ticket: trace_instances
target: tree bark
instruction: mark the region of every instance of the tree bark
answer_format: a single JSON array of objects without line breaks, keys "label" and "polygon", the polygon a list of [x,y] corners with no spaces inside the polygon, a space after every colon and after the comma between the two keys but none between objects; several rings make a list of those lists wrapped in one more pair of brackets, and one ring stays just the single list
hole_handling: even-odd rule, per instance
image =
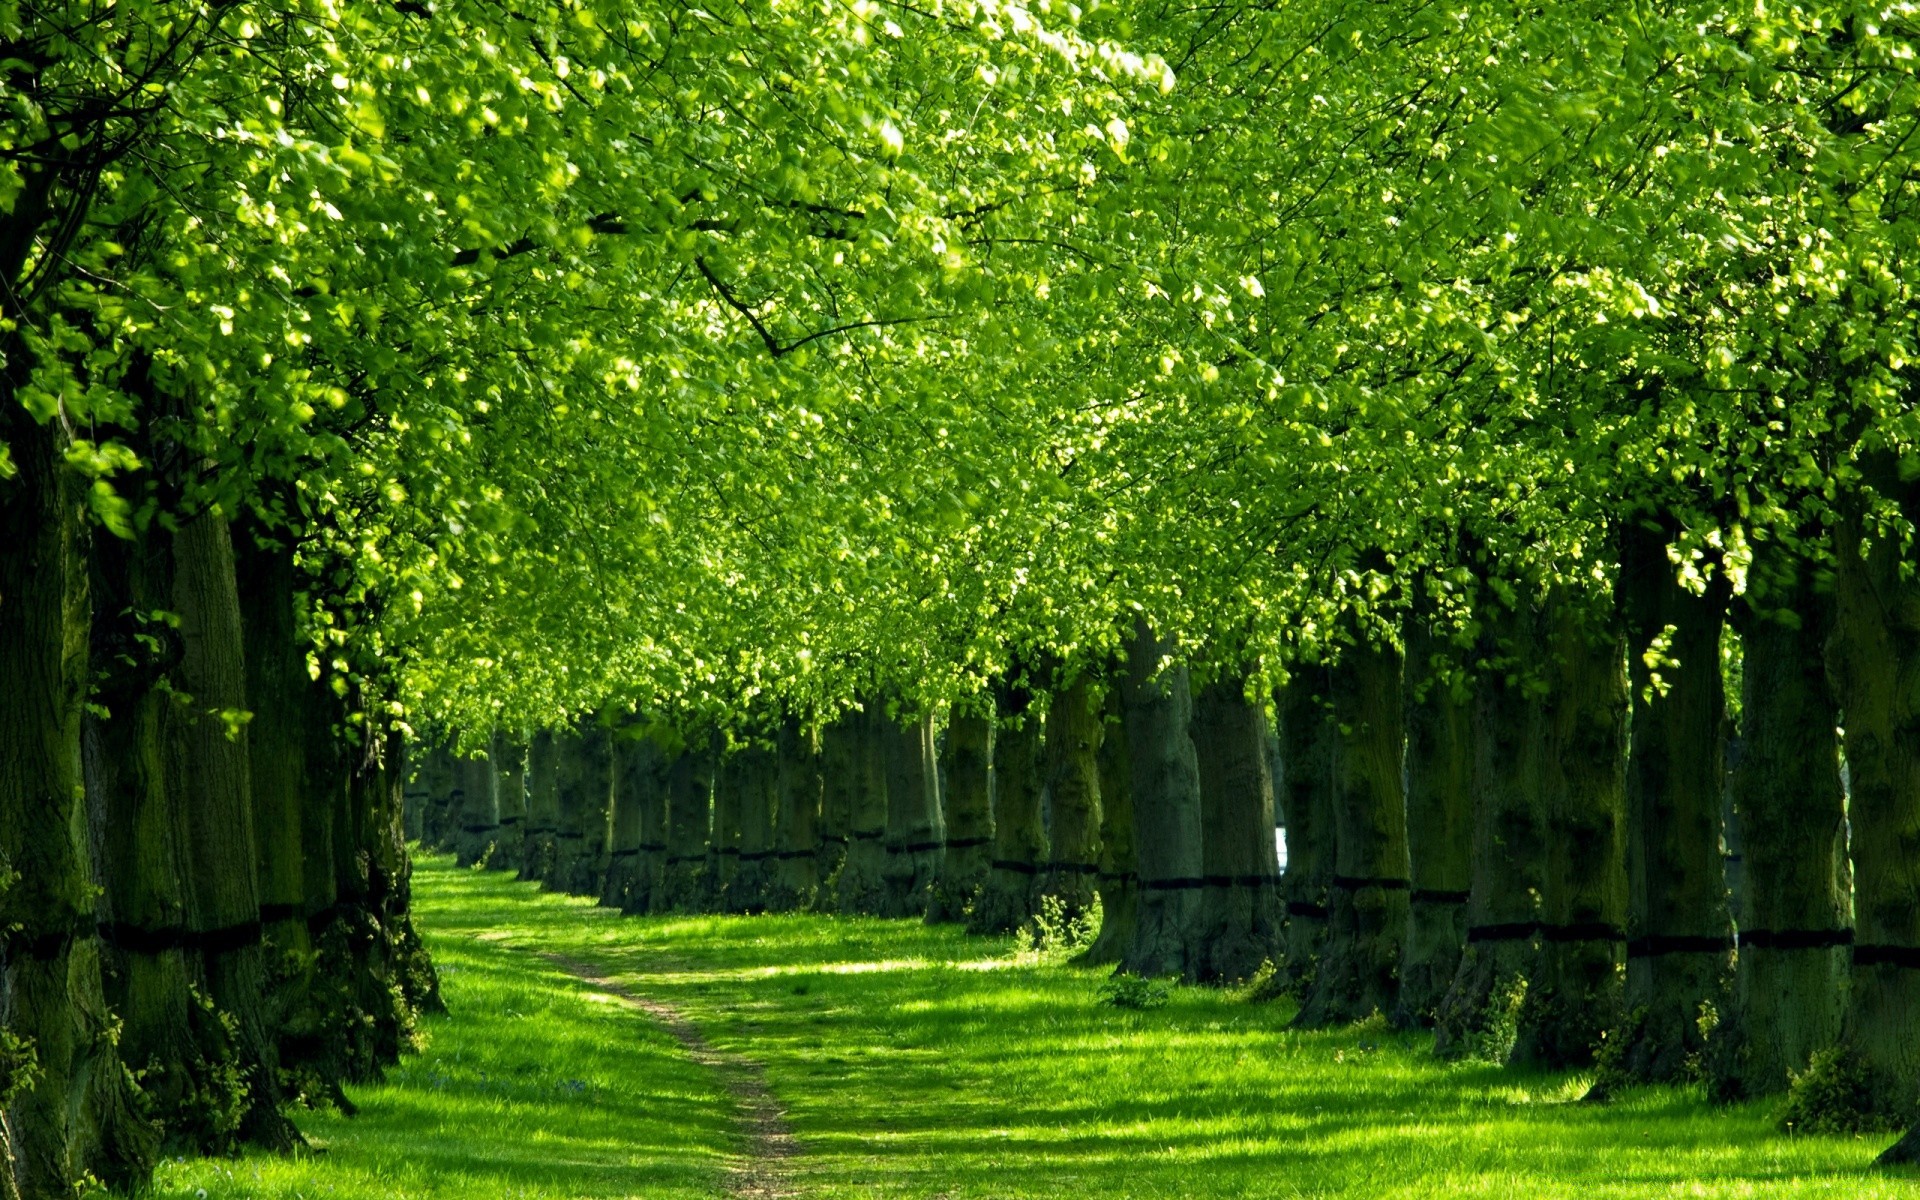
[{"label": "tree bark", "polygon": [[946,743],[944,814],[946,821],[946,851],[930,895],[926,920],[931,923],[964,921],[991,869],[994,834],[992,779],[994,722],[991,717],[955,710],[949,721]]},{"label": "tree bark", "polygon": [[[1719,648],[1727,592],[1722,580],[1697,597],[1680,585],[1666,553],[1666,537],[1635,524],[1628,527],[1622,541],[1622,588],[1630,634],[1631,728],[1628,772],[1629,891],[1627,989],[1629,1020],[1616,1066],[1624,1079],[1666,1083],[1689,1077],[1705,1049],[1702,1009],[1724,1007],[1724,983],[1730,967],[1732,932],[1720,846],[1726,717]],[[1660,668],[1662,691],[1655,687],[1646,652],[1666,637],[1670,628],[1669,662]]]},{"label": "tree bark", "polygon": [[519,873],[519,879],[545,882],[555,877],[560,816],[557,780],[557,737],[550,729],[536,732],[529,745],[527,772],[527,821],[522,837],[523,859]]},{"label": "tree bark", "polygon": [[1071,920],[1090,908],[1095,899],[1098,870],[1098,834],[1101,804],[1097,757],[1105,726],[1092,682],[1084,673],[1055,695],[1046,721],[1045,752],[1050,819],[1047,829],[1050,851],[1038,884],[1041,897],[1056,897],[1062,905],[1062,915]]},{"label": "tree bark", "polygon": [[1205,882],[1196,909],[1197,978],[1207,982],[1236,982],[1246,979],[1281,955],[1282,918],[1278,900],[1279,869],[1276,855],[1273,782],[1270,774],[1265,713],[1246,699],[1244,678],[1229,678],[1205,685],[1194,698],[1191,730],[1201,791],[1202,873]]},{"label": "tree bark", "polygon": [[1444,644],[1433,634],[1430,615],[1417,611],[1407,619],[1405,688],[1407,817],[1411,869],[1410,914],[1406,954],[1393,1020],[1398,1028],[1431,1027],[1456,974],[1466,945],[1467,903],[1470,897],[1474,762],[1471,692],[1462,682],[1448,677]]},{"label": "tree bark", "polygon": [[499,824],[498,847],[489,862],[489,867],[518,871],[525,855],[524,829],[527,823],[526,771],[527,747],[517,734],[495,731],[489,757],[494,769]]},{"label": "tree bark", "polygon": [[777,765],[772,751],[758,745],[738,751],[720,777],[729,785],[726,789],[715,788],[715,863],[728,849],[718,842],[733,831],[723,829],[722,812],[737,824],[737,864],[723,888],[716,882],[715,891],[724,890],[723,910],[736,913],[757,913],[765,910],[773,877],[775,849],[774,835]]},{"label": "tree bark", "polygon": [[1038,912],[1038,874],[1046,845],[1041,816],[1041,728],[1038,716],[1030,711],[1031,694],[1021,683],[1005,681],[996,688],[996,724],[993,765],[994,837],[989,875],[977,894],[966,925],[969,932],[979,934],[1007,933],[1025,924]]},{"label": "tree bark", "polygon": [[[1920,1108],[1920,581],[1902,575],[1902,549],[1887,536],[1863,550],[1861,525],[1850,517],[1836,530],[1836,612],[1828,660],[1844,722],[1844,747],[1851,785],[1850,820],[1856,932],[1843,1037],[1848,1056],[1863,1070],[1875,1109],[1868,1117],[1898,1126],[1914,1121]],[[1920,503],[1909,493],[1905,507],[1910,515],[1920,510]]]},{"label": "tree bark", "polygon": [[1202,868],[1200,785],[1196,754],[1189,732],[1192,704],[1187,668],[1163,666],[1174,645],[1156,635],[1143,618],[1138,618],[1128,646],[1128,670],[1123,697],[1131,771],[1138,887],[1134,936],[1120,967],[1135,975],[1197,977],[1200,965],[1199,949],[1192,940]]},{"label": "tree bark", "polygon": [[494,851],[500,835],[498,794],[495,764],[483,753],[478,752],[461,758],[457,764],[462,778],[462,798],[460,821],[455,842],[456,864],[462,868],[486,864]]},{"label": "tree bark", "polygon": [[647,756],[650,743],[628,730],[613,741],[613,787],[610,843],[608,853],[608,867],[600,900],[601,906],[632,912],[636,891],[642,887],[641,865],[644,795],[650,783]]},{"label": "tree bark", "polygon": [[885,729],[887,721],[877,701],[872,701],[866,711],[849,721],[855,730],[854,785],[852,825],[846,857],[838,880],[838,902],[842,914],[877,914],[883,910],[887,891],[882,875],[886,857],[884,844],[889,807]]},{"label": "tree bark", "polygon": [[1104,731],[1098,755],[1101,813],[1099,893],[1102,907],[1102,925],[1091,946],[1077,959],[1082,966],[1102,966],[1120,963],[1132,941],[1137,917],[1138,888],[1134,837],[1130,751],[1124,721],[1122,687],[1110,686],[1107,691],[1103,714]]},{"label": "tree bark", "polygon": [[1571,596],[1555,595],[1547,605],[1546,694],[1540,707],[1544,736],[1541,778],[1545,800],[1545,869],[1542,880],[1540,936],[1518,1025],[1513,1061],[1555,1070],[1591,1066],[1605,1033],[1620,1026],[1626,918],[1626,722],[1628,707],[1625,642],[1615,622],[1596,617]]},{"label": "tree bark", "polygon": [[1287,920],[1282,969],[1276,980],[1278,988],[1303,998],[1311,988],[1325,948],[1330,913],[1329,896],[1334,867],[1333,784],[1334,745],[1338,735],[1328,695],[1328,671],[1321,665],[1298,665],[1276,697],[1280,718],[1282,779],[1278,794],[1286,839],[1287,859],[1281,885]]},{"label": "tree bark", "polygon": [[945,832],[940,800],[933,716],[929,715],[887,725],[887,784],[888,792],[886,854],[882,874],[887,890],[882,915],[896,917],[925,916],[932,885],[944,851]]},{"label": "tree bark", "polygon": [[855,798],[859,790],[859,745],[858,716],[845,714],[821,730],[822,804],[821,808],[820,855],[816,874],[822,882],[816,905],[826,911],[839,909],[839,877],[846,861],[852,830]]},{"label": "tree bark", "polygon": [[[423,756],[418,780],[426,800],[422,819],[421,842],[423,849],[441,851],[447,849],[454,795],[458,782],[451,753],[444,745],[437,744]],[[314,740],[309,737],[310,749]]]},{"label": "tree bark", "polygon": [[1400,651],[1356,639],[1330,671],[1332,701],[1341,733],[1335,745],[1335,872],[1331,880],[1331,920],[1325,954],[1295,1023],[1307,1028],[1352,1021],[1392,1009],[1408,925],[1410,884],[1404,787]]},{"label": "tree bark", "polygon": [[1503,1061],[1512,1052],[1518,1011],[1533,961],[1546,856],[1544,760],[1545,723],[1539,711],[1542,650],[1537,611],[1523,598],[1520,612],[1489,600],[1480,677],[1475,685],[1470,726],[1474,753],[1470,898],[1468,903],[1466,945],[1456,975],[1437,1013],[1435,1054],[1445,1059],[1471,1055]]},{"label": "tree bark", "polygon": [[624,913],[638,915],[667,910],[664,888],[669,842],[669,797],[672,762],[658,741],[650,736],[637,743],[630,760],[638,798],[640,838],[633,868],[633,883],[621,908]]},{"label": "tree bark", "polygon": [[777,789],[774,836],[774,876],[766,904],[770,911],[789,912],[812,908],[818,895],[819,828],[822,794],[819,753],[815,733],[802,727],[796,718],[788,718],[782,725],[778,740]]},{"label": "tree bark", "polygon": [[710,800],[714,768],[711,752],[703,748],[690,748],[679,755],[668,774],[668,833],[660,895],[655,911],[692,912],[703,908],[708,893],[706,882],[710,828]]}]

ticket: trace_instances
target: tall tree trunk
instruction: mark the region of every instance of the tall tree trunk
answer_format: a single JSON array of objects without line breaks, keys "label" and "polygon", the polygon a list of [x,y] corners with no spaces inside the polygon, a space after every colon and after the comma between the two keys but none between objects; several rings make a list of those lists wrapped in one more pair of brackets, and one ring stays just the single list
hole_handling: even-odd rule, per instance
[{"label": "tall tree trunk", "polygon": [[1265,713],[1246,699],[1244,678],[1228,678],[1205,685],[1194,698],[1191,731],[1199,778],[1202,808],[1202,874],[1205,882],[1196,910],[1197,976],[1205,982],[1242,981],[1279,956],[1283,922],[1279,905],[1273,783],[1270,773]]},{"label": "tall tree trunk", "polygon": [[[1706,1047],[1701,1018],[1704,1007],[1722,1008],[1733,937],[1720,848],[1726,717],[1719,647],[1726,595],[1725,582],[1717,580],[1703,597],[1694,595],[1679,584],[1662,535],[1634,524],[1622,536],[1622,591],[1630,630],[1631,726],[1628,775],[1629,887],[1627,1001],[1630,1016],[1617,1065],[1624,1079],[1665,1082],[1686,1078]],[[1646,651],[1664,642],[1671,631],[1657,688]]]},{"label": "tall tree trunk", "polygon": [[1743,649],[1741,755],[1729,774],[1733,805],[1743,828],[1747,882],[1741,913],[1733,999],[1713,1039],[1709,1060],[1712,1093],[1729,1101],[1784,1091],[1793,1075],[1806,1070],[1814,1054],[1836,1043],[1842,1031],[1853,933],[1836,707],[1822,656],[1832,623],[1832,596],[1816,590],[1811,567],[1774,539],[1756,541],[1747,600],[1739,610]]},{"label": "tall tree trunk", "polygon": [[456,864],[464,868],[485,864],[493,853],[499,837],[499,803],[495,764],[481,751],[459,759],[463,793],[461,820],[455,844]]},{"label": "tall tree trunk", "polygon": [[715,767],[712,752],[704,747],[690,747],[678,756],[668,774],[667,848],[660,892],[654,911],[692,912],[703,908],[708,892],[706,880],[710,831],[710,800]]},{"label": "tall tree trunk", "polygon": [[1542,650],[1537,611],[1523,598],[1520,612],[1489,600],[1484,657],[1472,702],[1471,727],[1474,754],[1470,893],[1466,945],[1456,974],[1436,1016],[1436,1054],[1445,1059],[1474,1055],[1503,1061],[1512,1051],[1519,1003],[1523,1000],[1539,927],[1539,901],[1546,862],[1544,761],[1546,726],[1539,709]]},{"label": "tall tree trunk", "polygon": [[1625,949],[1626,721],[1628,709],[1625,644],[1617,624],[1587,611],[1577,599],[1563,594],[1549,598],[1547,612],[1546,694],[1540,713],[1545,728],[1541,776],[1545,797],[1545,869],[1542,880],[1539,941],[1519,1019],[1513,1061],[1556,1069],[1590,1066],[1606,1032],[1619,1026],[1622,1010],[1621,974]]},{"label": "tall tree trunk", "polygon": [[643,795],[649,783],[646,756],[651,743],[628,732],[613,741],[613,796],[608,866],[600,901],[602,906],[629,912],[639,883],[644,800]]},{"label": "tall tree trunk", "polygon": [[412,1014],[444,1012],[437,971],[414,926],[411,905],[411,864],[404,828],[404,781],[408,776],[408,745],[399,731],[394,729],[385,736],[383,789],[368,854],[371,865],[371,893],[392,961],[389,991],[399,991],[407,1026],[392,1031],[396,1048],[407,1040]]},{"label": "tall tree trunk", "polygon": [[241,1066],[248,1085],[247,1106],[239,1131],[246,1141],[276,1150],[299,1144],[299,1135],[279,1109],[278,1055],[262,999],[267,991],[267,965],[263,946],[248,738],[242,719],[247,702],[235,565],[226,519],[208,511],[186,522],[174,536],[174,610],[180,619],[181,653],[178,676],[189,707],[176,726],[175,760],[168,765],[185,816],[188,859],[187,923],[211,1000],[234,1019]]},{"label": "tall tree trunk", "polygon": [[944,850],[945,829],[941,809],[933,716],[928,715],[888,725],[887,826],[883,872],[887,895],[881,914],[894,917],[925,916],[930,891]]},{"label": "tall tree trunk", "polygon": [[458,855],[465,818],[465,799],[468,774],[463,756],[456,755],[450,747],[447,751],[446,772],[443,781],[444,793],[436,807],[436,835],[432,848],[440,852]]},{"label": "tall tree trunk", "polygon": [[1338,735],[1328,694],[1328,672],[1322,665],[1298,665],[1278,692],[1282,777],[1278,795],[1285,834],[1287,857],[1281,887],[1286,910],[1285,957],[1276,986],[1301,998],[1310,990],[1325,948],[1330,913],[1329,896],[1334,867],[1333,784],[1334,746]]},{"label": "tall tree trunk", "polygon": [[527,822],[526,771],[526,746],[517,734],[498,731],[493,735],[489,757],[493,766],[499,829],[497,848],[489,862],[491,868],[517,870],[525,857],[524,828]]},{"label": "tall tree trunk", "polygon": [[[1862,553],[1860,524],[1849,517],[1836,532],[1836,611],[1829,663],[1844,723],[1844,746],[1851,787],[1849,810],[1856,934],[1842,1040],[1850,1057],[1864,1073],[1874,1110],[1864,1116],[1901,1125],[1913,1121],[1920,1106],[1920,581],[1902,574],[1902,550],[1890,537],[1881,537]],[[1905,507],[1910,516],[1920,510],[1920,503],[1909,493]]]},{"label": "tall tree trunk", "polygon": [[582,834],[581,854],[568,889],[574,895],[597,896],[601,893],[608,870],[613,798],[613,751],[611,730],[598,720],[587,723],[582,739]]},{"label": "tall tree trunk", "polygon": [[[738,847],[733,876],[724,883],[723,908],[734,913],[757,913],[765,910],[772,881],[775,853],[774,837],[777,767],[773,752],[757,744],[738,751],[721,777],[730,785],[725,796],[715,788],[715,843],[731,831],[724,830],[721,814],[726,811],[737,825]],[[716,844],[716,853],[724,852],[725,847]]]},{"label": "tall tree trunk", "polygon": [[1200,948],[1192,940],[1202,868],[1200,783],[1195,749],[1189,733],[1192,704],[1187,668],[1163,665],[1173,650],[1172,642],[1156,636],[1143,617],[1137,620],[1128,648],[1128,670],[1123,696],[1131,769],[1138,889],[1134,936],[1120,967],[1135,975],[1197,977]]},{"label": "tall tree trunk", "polygon": [[527,819],[522,838],[523,858],[519,873],[519,879],[546,881],[555,876],[560,815],[557,782],[557,737],[550,729],[536,731],[529,744],[527,767]]},{"label": "tall tree trunk", "polygon": [[1137,915],[1138,890],[1133,822],[1131,762],[1123,711],[1123,689],[1118,685],[1108,687],[1103,713],[1104,731],[1098,758],[1101,805],[1099,890],[1102,908],[1101,929],[1078,961],[1087,967],[1119,964],[1132,941]]},{"label": "tall tree trunk", "polygon": [[859,735],[856,715],[844,714],[821,731],[821,770],[823,787],[820,829],[820,852],[817,875],[822,884],[816,905],[824,911],[839,908],[839,876],[846,860],[853,826],[854,801],[859,789]]},{"label": "tall tree trunk", "polygon": [[1097,756],[1105,725],[1091,679],[1083,674],[1055,695],[1046,721],[1045,746],[1047,789],[1051,819],[1047,831],[1050,853],[1039,883],[1040,895],[1058,898],[1062,906],[1062,915],[1070,919],[1089,909],[1095,900],[1098,869],[1098,834],[1101,803]]},{"label": "tall tree trunk", "polygon": [[818,893],[819,827],[822,793],[819,753],[815,734],[790,716],[782,725],[778,739],[777,787],[774,838],[774,875],[767,899],[768,910],[778,912],[798,911],[812,907]]},{"label": "tall tree trunk", "polygon": [[1394,1022],[1400,1028],[1432,1026],[1455,976],[1464,950],[1470,893],[1473,802],[1473,748],[1471,691],[1447,674],[1450,663],[1426,613],[1417,610],[1407,619],[1405,688],[1407,816],[1411,877],[1409,929]]},{"label": "tall tree trunk", "polygon": [[624,913],[638,915],[666,910],[664,888],[668,846],[669,778],[672,762],[655,739],[650,736],[639,742],[632,758],[639,811],[639,840],[633,868],[633,884],[622,907]]},{"label": "tall tree trunk", "polygon": [[1403,773],[1403,739],[1400,655],[1398,649],[1356,639],[1331,670],[1331,694],[1340,732],[1335,755],[1335,872],[1331,880],[1331,918],[1327,946],[1312,989],[1295,1021],[1304,1028],[1356,1020],[1392,1009],[1408,926],[1410,882]]},{"label": "tall tree trunk", "polygon": [[926,920],[930,923],[964,921],[991,869],[994,832],[992,763],[994,722],[991,717],[955,710],[949,721],[946,744],[944,811],[946,822],[946,852],[930,896]]},{"label": "tall tree trunk", "polygon": [[870,701],[867,710],[851,720],[857,731],[854,764],[855,791],[852,810],[852,825],[847,852],[838,883],[838,902],[842,914],[876,914],[883,910],[887,893],[883,875],[888,812],[889,808],[885,728],[888,723],[878,701]]},{"label": "tall tree trunk", "polygon": [[1046,844],[1041,814],[1041,728],[1038,716],[1030,711],[1031,695],[1023,684],[1008,681],[995,688],[997,721],[993,760],[994,838],[990,871],[976,898],[967,922],[967,931],[978,934],[1005,933],[1022,926],[1036,914],[1038,875]]}]

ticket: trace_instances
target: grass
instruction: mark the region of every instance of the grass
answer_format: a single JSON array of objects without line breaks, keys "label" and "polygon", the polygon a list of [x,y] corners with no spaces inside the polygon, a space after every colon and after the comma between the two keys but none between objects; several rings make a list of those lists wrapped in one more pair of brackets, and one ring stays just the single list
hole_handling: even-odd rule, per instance
[{"label": "grass", "polygon": [[1103,975],[1016,953],[1013,943],[907,923],[800,916],[625,918],[494,875],[455,870],[445,858],[422,858],[416,877],[421,923],[443,972],[451,1016],[426,1023],[427,1047],[381,1086],[354,1092],[365,1111],[352,1121],[315,1113],[303,1125],[328,1151],[315,1158],[169,1163],[158,1184],[164,1197],[621,1196],[719,1195],[725,1155],[738,1146],[718,1085],[649,1023],[527,952],[553,951],[596,963],[642,994],[676,1005],[722,1050],[760,1062],[802,1148],[793,1173],[806,1194],[827,1197],[1580,1197],[1920,1197],[1920,1177],[1871,1170],[1882,1141],[1777,1134],[1771,1103],[1715,1108],[1688,1090],[1646,1089],[1605,1107],[1578,1105],[1583,1078],[1432,1061],[1429,1039],[1371,1026],[1316,1034],[1287,1030],[1290,1005],[1251,1005],[1232,992],[1176,987],[1164,1007],[1132,1012],[1099,1002]]}]

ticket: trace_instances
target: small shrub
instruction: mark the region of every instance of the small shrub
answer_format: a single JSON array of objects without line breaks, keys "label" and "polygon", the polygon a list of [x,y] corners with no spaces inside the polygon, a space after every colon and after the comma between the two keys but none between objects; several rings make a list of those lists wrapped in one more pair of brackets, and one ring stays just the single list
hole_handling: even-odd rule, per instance
[{"label": "small shrub", "polygon": [[1102,1002],[1112,1007],[1137,1011],[1145,1011],[1163,1007],[1171,1000],[1171,988],[1165,982],[1132,975],[1116,975],[1101,986],[1100,991]]},{"label": "small shrub", "polygon": [[1894,1128],[1896,1118],[1878,1103],[1869,1073],[1859,1059],[1839,1046],[1816,1052],[1805,1071],[1793,1074],[1779,1121],[1781,1128],[1790,1132],[1822,1134],[1874,1132]]},{"label": "small shrub", "polygon": [[1016,931],[1016,948],[1020,953],[1065,954],[1077,953],[1092,943],[1098,933],[1102,916],[1101,906],[1097,897],[1090,906],[1070,912],[1059,896],[1042,897],[1039,913]]}]

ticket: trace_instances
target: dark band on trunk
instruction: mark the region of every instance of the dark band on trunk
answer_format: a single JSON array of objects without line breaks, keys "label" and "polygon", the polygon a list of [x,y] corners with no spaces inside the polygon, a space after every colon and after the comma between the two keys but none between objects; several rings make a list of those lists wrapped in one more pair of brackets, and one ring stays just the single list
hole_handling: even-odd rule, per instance
[{"label": "dark band on trunk", "polygon": [[499,826],[504,827],[516,825],[520,824],[521,818],[516,816],[508,816],[500,818]]},{"label": "dark band on trunk", "polygon": [[90,915],[76,918],[68,928],[33,935],[19,930],[11,931],[0,929],[0,948],[4,948],[9,958],[19,954],[41,962],[54,960],[68,948],[73,941],[94,937],[105,928]]},{"label": "dark band on trunk", "polygon": [[1325,920],[1330,916],[1328,905],[1304,901],[1289,901],[1286,906],[1287,913],[1291,916],[1295,916]]},{"label": "dark band on trunk", "polygon": [[1039,869],[1035,863],[1010,860],[996,860],[991,861],[991,868],[997,870],[1004,870],[1027,875],[1036,875]]},{"label": "dark band on trunk", "polygon": [[876,830],[854,831],[851,835],[852,840],[875,840],[884,838],[886,832],[884,828]]},{"label": "dark band on trunk", "polygon": [[1279,877],[1259,874],[1246,875],[1211,875],[1203,877],[1204,886],[1216,888],[1260,888],[1278,886]]},{"label": "dark band on trunk", "polygon": [[269,903],[260,905],[259,916],[262,924],[272,924],[305,918],[305,908],[303,904],[278,903]]},{"label": "dark band on trunk", "polygon": [[500,825],[496,824],[478,825],[466,825],[462,826],[462,831],[471,834],[475,834],[491,832],[498,829]]},{"label": "dark band on trunk", "polygon": [[640,849],[636,846],[635,848],[617,849],[610,852],[610,857],[617,859],[636,856],[640,853]]},{"label": "dark band on trunk", "polygon": [[1467,903],[1470,899],[1470,892],[1421,888],[1412,888],[1410,892],[1410,902],[1419,904],[1455,905]]},{"label": "dark band on trunk", "polygon": [[1535,921],[1488,924],[1470,927],[1465,935],[1468,944],[1524,940],[1531,939],[1540,928],[1540,923]]},{"label": "dark band on trunk", "polygon": [[827,834],[821,836],[820,840],[823,844],[830,843],[845,844],[849,841],[845,835],[835,834]]},{"label": "dark band on trunk", "polygon": [[1600,942],[1623,943],[1627,941],[1625,931],[1619,927],[1603,922],[1586,922],[1582,923],[1556,924],[1542,923],[1539,928],[1542,939],[1547,942],[1568,943],[1581,943]]},{"label": "dark band on trunk", "polygon": [[704,862],[707,856],[704,852],[699,854],[669,856],[666,861],[667,865],[680,865],[692,862]]},{"label": "dark band on trunk", "polygon": [[775,852],[774,857],[779,860],[784,861],[816,857],[818,852],[815,848],[805,850],[791,850]]},{"label": "dark band on trunk", "polygon": [[194,951],[217,954],[233,952],[260,943],[265,928],[260,920],[256,919],[206,931],[191,931],[179,926],[148,928],[121,922],[103,923],[98,928],[99,935],[107,944],[131,953],[154,954],[175,951]]},{"label": "dark band on trunk", "polygon": [[526,828],[523,832],[525,835],[534,836],[555,833],[556,827],[550,826],[534,825]]},{"label": "dark band on trunk", "polygon": [[946,848],[946,843],[942,841],[930,841],[913,843],[901,845],[889,845],[884,848],[889,853],[908,853],[912,854],[929,853]]},{"label": "dark band on trunk", "polygon": [[1920,970],[1920,947],[1885,944],[1856,944],[1852,950],[1854,967],[1879,966],[1892,966],[1903,969]]},{"label": "dark band on trunk", "polygon": [[1851,928],[1817,930],[1741,930],[1736,937],[1740,949],[1797,950],[1822,950],[1854,945],[1855,932]]},{"label": "dark band on trunk", "polygon": [[1704,953],[1723,954],[1732,951],[1734,943],[1731,935],[1646,935],[1628,942],[1627,953],[1629,958],[1646,958],[1685,953]]},{"label": "dark band on trunk", "polygon": [[1061,861],[1053,861],[1042,864],[1042,869],[1048,872],[1064,874],[1098,874],[1099,866],[1095,863],[1088,863]]},{"label": "dark band on trunk", "polygon": [[306,921],[310,934],[318,934],[322,932],[337,919],[341,911],[341,905],[335,904],[315,909],[307,915]]},{"label": "dark band on trunk", "polygon": [[737,854],[741,862],[757,862],[773,858],[776,852],[771,850],[751,852],[741,852],[736,849],[722,852],[731,852]]},{"label": "dark band on trunk", "polygon": [[656,844],[642,843],[636,849],[643,852],[654,853],[665,853],[669,848],[663,844]]},{"label": "dark band on trunk", "polygon": [[990,844],[994,839],[988,836],[950,839],[944,844],[948,850],[971,848]]},{"label": "dark band on trunk", "polygon": [[558,831],[555,836],[562,839],[577,840],[583,839],[586,835],[582,832],[574,831]]},{"label": "dark band on trunk", "polygon": [[1335,874],[1330,881],[1330,886],[1344,890],[1360,890],[1374,888],[1385,890],[1409,890],[1411,885],[1409,880],[1402,878],[1345,876]]}]

